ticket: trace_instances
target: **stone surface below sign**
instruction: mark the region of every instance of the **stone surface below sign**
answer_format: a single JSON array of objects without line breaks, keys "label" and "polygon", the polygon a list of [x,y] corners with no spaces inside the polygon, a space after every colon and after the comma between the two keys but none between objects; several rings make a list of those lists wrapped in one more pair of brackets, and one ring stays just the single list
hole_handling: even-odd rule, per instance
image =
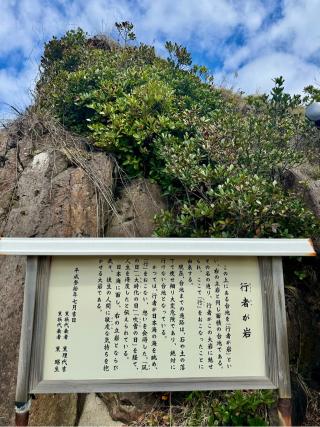
[{"label": "stone surface below sign", "polygon": [[242,377],[247,379],[266,376],[261,287],[257,258],[207,257],[142,257],[53,257],[49,289],[45,337],[44,380],[88,380],[111,379],[116,380],[218,378]]}]

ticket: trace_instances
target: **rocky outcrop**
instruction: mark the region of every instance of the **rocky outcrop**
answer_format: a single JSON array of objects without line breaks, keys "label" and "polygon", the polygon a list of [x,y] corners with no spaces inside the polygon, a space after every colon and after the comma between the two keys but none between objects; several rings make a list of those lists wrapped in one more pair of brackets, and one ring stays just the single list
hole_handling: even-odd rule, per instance
[{"label": "rocky outcrop", "polygon": [[[14,193],[11,198],[12,206],[3,223],[1,233],[7,236],[48,236],[46,237],[95,236],[100,235],[99,224],[99,218],[97,218],[97,194],[96,189],[86,174],[81,168],[69,167],[66,157],[59,151],[45,151],[36,155],[19,176]],[[90,163],[99,162],[99,166],[103,167],[105,171],[105,180],[111,188],[113,184],[112,172],[113,166],[111,160],[102,154],[91,155]],[[101,156],[105,157],[102,165]]]},{"label": "rocky outcrop", "polygon": [[308,166],[304,165],[304,166],[290,170],[287,174],[286,180],[288,187],[292,188],[296,191],[301,195],[302,195],[306,203],[314,212],[316,216],[320,217],[320,176],[316,177],[311,175],[310,171],[314,168],[310,165]]},{"label": "rocky outcrop", "polygon": [[[166,206],[158,186],[143,179],[135,180],[118,192],[119,198],[114,203],[116,181],[113,161],[103,153],[85,151],[85,144],[80,144],[77,150],[83,150],[84,161],[72,160],[71,150],[65,150],[51,139],[50,133],[42,130],[43,136],[35,140],[25,135],[37,128],[37,123],[29,127],[28,131],[0,132],[0,235],[34,237],[110,236],[115,237],[138,237],[151,236],[154,230],[154,215]],[[138,422],[155,404],[157,397],[149,393],[102,393],[98,395],[40,395],[32,402],[30,425],[111,425],[110,417],[122,423]],[[14,400],[23,297],[25,262],[24,257],[0,257],[0,425],[13,424]],[[320,276],[320,267],[312,264],[315,260],[309,260],[315,279],[309,283],[295,284],[298,296],[287,293],[290,356],[298,370],[317,388],[320,384],[320,350],[319,341],[313,339],[320,330],[317,283]],[[320,180],[311,178],[305,169],[290,171],[288,178],[288,186],[303,194],[307,203],[320,218]],[[306,404],[300,384],[293,380],[296,408],[300,408],[300,414],[296,415],[296,424],[303,420]],[[294,277],[290,276],[294,269],[290,264],[290,260],[286,260],[285,270],[288,275],[286,283],[293,283]]]},{"label": "rocky outcrop", "polygon": [[49,394],[47,395],[38,395],[36,400],[33,400],[30,414],[29,423],[30,426],[74,426],[77,419],[77,394]]},{"label": "rocky outcrop", "polygon": [[[313,338],[320,335],[319,307],[320,295],[319,285],[320,277],[320,266],[318,257],[303,258],[300,268],[297,262],[288,258],[284,258],[284,268],[286,288],[286,300],[289,350],[291,369],[291,384],[293,400],[293,425],[299,425],[306,422],[304,418],[308,418],[308,425],[315,425],[315,415],[312,408],[318,407],[318,403],[314,404],[313,399],[319,400],[319,394],[315,390],[320,390],[320,341]],[[318,166],[307,164],[288,171],[285,177],[286,187],[296,192],[300,197],[302,196],[307,206],[320,218],[320,179]],[[312,236],[316,248],[320,250],[320,236]],[[296,273],[300,271],[304,274],[300,279]]]},{"label": "rocky outcrop", "polygon": [[104,402],[97,394],[91,393],[86,396],[83,409],[77,425],[82,426],[121,426],[124,424],[121,422],[115,421],[116,418],[113,417],[112,418],[108,408]]},{"label": "rocky outcrop", "polygon": [[106,405],[113,420],[120,421],[127,424],[134,422],[136,422],[148,412],[152,409],[157,399],[153,393],[136,393],[132,392],[130,393],[101,393],[100,395],[101,399]]},{"label": "rocky outcrop", "polygon": [[[23,157],[24,165],[17,173],[16,156],[17,147],[9,151],[7,163],[0,169],[1,189],[6,197],[1,197],[0,206],[2,216],[0,226],[1,234],[7,236],[49,237],[94,236],[99,235],[101,226],[96,207],[97,203],[97,190],[82,168],[71,166],[67,159],[60,151],[54,150],[42,151],[34,156],[26,151]],[[1,384],[0,415],[5,423],[13,424],[13,412],[22,305],[25,268],[25,260],[21,257],[0,257],[0,293],[1,309],[0,348]],[[44,419],[48,420],[48,425],[55,425],[54,421],[67,425],[74,416],[69,413],[76,404],[76,395],[69,395],[66,402],[64,397],[56,397],[53,402],[48,396],[34,401],[32,424],[41,426]],[[105,184],[113,189],[113,165],[110,159],[101,153],[92,153],[89,162],[98,164],[104,171]],[[69,407],[70,411],[62,410],[63,407]],[[8,191],[3,191],[6,184]],[[57,407],[56,412],[51,409]]]},{"label": "rocky outcrop", "polygon": [[[69,237],[104,236],[107,229],[110,236],[150,236],[154,230],[153,217],[164,206],[158,187],[143,180],[139,180],[129,185],[121,194],[115,206],[112,201],[115,187],[114,166],[112,160],[103,153],[95,152],[84,152],[85,162],[72,162],[63,149],[57,147],[56,141],[50,141],[50,134],[44,133],[43,138],[35,140],[23,135],[16,139],[17,132],[0,133],[0,235],[10,237]],[[0,397],[0,425],[13,424],[16,377],[21,322],[25,268],[25,257],[0,257]],[[85,410],[84,415],[88,417],[88,410],[92,415],[97,399],[90,398],[79,406],[79,397],[73,393],[68,395],[49,395],[39,396],[33,401],[30,421],[31,425],[73,425],[81,419],[79,411]],[[119,410],[107,395],[102,396],[98,403],[106,404],[115,418],[127,422],[136,420],[149,404],[143,393],[125,397],[125,404],[120,394],[115,400],[119,405]],[[91,425],[103,423],[92,419]]]},{"label": "rocky outcrop", "polygon": [[108,236],[119,237],[150,237],[154,230],[154,216],[166,207],[158,186],[143,179],[138,179],[127,186],[122,192],[116,204],[116,209],[117,213],[113,215],[110,221],[107,233]]}]

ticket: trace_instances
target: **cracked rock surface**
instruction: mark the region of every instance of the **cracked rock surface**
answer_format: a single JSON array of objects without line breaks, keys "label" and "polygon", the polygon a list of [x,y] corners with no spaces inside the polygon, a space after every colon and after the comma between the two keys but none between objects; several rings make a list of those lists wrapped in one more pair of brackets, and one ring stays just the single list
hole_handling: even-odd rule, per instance
[{"label": "cracked rock surface", "polygon": [[117,216],[113,215],[110,221],[108,229],[108,236],[119,237],[150,237],[154,230],[154,216],[166,207],[165,203],[161,195],[158,185],[149,182],[143,179],[137,179],[122,190],[120,197],[116,204]]},{"label": "cracked rock surface", "polygon": [[[143,180],[132,183],[126,192],[122,192],[116,206],[119,211],[118,215],[111,215],[109,205],[104,202],[97,203],[98,189],[83,168],[75,166],[60,150],[51,148],[46,136],[46,143],[36,143],[27,137],[15,138],[9,133],[1,131],[0,136],[0,236],[13,237],[90,237],[103,236],[108,228],[111,236],[142,236],[151,235],[154,228],[153,217],[164,206],[158,187]],[[22,310],[25,269],[25,257],[14,257],[0,257],[0,420],[0,425],[13,425],[15,392]],[[93,408],[98,399],[81,395],[71,394],[61,395],[39,395],[32,403],[30,425],[78,425],[83,409],[93,415]],[[111,159],[102,152],[86,153],[88,163],[96,173],[96,178],[113,195],[115,185],[114,165]],[[114,403],[112,409],[118,419],[117,413],[121,410],[123,422],[134,421],[134,413],[138,418],[143,410],[144,393],[140,393],[139,404],[135,399],[135,392],[131,400],[128,393],[125,406],[120,396],[116,401],[121,408],[117,411]],[[100,422],[92,418],[90,425],[100,425],[102,409],[99,405]],[[108,399],[100,398],[99,404],[109,408]],[[128,409],[126,418],[123,408]]]}]

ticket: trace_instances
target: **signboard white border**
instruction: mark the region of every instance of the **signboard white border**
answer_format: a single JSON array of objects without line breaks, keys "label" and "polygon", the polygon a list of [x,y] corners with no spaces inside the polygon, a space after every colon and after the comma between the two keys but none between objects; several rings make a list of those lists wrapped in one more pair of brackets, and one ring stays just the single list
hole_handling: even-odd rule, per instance
[{"label": "signboard white border", "polygon": [[159,255],[226,256],[316,256],[311,239],[304,239],[230,238],[0,238],[0,255],[52,256],[56,255],[71,256],[85,256],[94,255],[98,256],[109,255],[144,255],[155,256]]},{"label": "signboard white border", "polygon": [[[31,363],[29,387],[29,393],[40,393],[97,392],[134,391],[167,391],[190,390],[212,390],[278,388],[278,374],[277,343],[275,331],[277,328],[275,306],[280,302],[276,300],[275,285],[273,278],[273,268],[271,258],[259,258],[262,292],[264,339],[266,351],[265,355],[266,377],[254,377],[246,378],[242,377],[216,378],[209,377],[205,378],[192,378],[174,379],[170,378],[137,380],[90,380],[86,381],[74,380],[59,380],[49,381],[43,380],[43,372],[44,344],[46,321],[46,312],[49,281],[50,263],[51,257],[38,257],[36,261],[38,268],[38,273],[36,283],[36,293],[34,324],[31,355]],[[281,262],[280,258],[274,258],[274,262]]]},{"label": "signboard white border", "polygon": [[[315,255],[311,241],[307,239],[209,239],[109,238],[100,239],[84,238],[71,239],[59,238],[1,238],[0,243],[0,255],[27,255],[27,266],[17,384],[16,402],[27,402],[30,393],[84,392],[139,391],[211,390],[278,388],[280,397],[291,398],[284,290],[282,264],[281,256],[289,255],[300,256],[310,256]],[[44,338],[47,301],[51,258],[55,255],[81,255],[85,256],[96,255],[141,255],[158,256],[162,255],[223,256],[258,256],[262,289],[266,377],[250,378],[236,377],[230,378],[168,379],[130,380],[56,381],[44,381],[42,371],[44,352]]]},{"label": "signboard white border", "polygon": [[[310,239],[219,239],[209,238],[203,239],[125,238],[0,238],[0,255],[27,255],[27,264],[23,308],[15,407],[16,415],[16,425],[27,425],[31,402],[30,393],[121,391],[151,391],[253,389],[262,388],[278,388],[279,395],[278,404],[278,412],[281,425],[291,425],[291,392],[287,332],[282,260],[281,256],[317,256]],[[84,256],[125,255],[172,256],[176,255],[205,256],[258,256],[262,290],[266,377],[260,378],[220,378],[182,379],[176,380],[168,379],[141,381],[43,381],[42,371],[44,354],[44,337],[51,257],[57,255],[80,255]]]}]

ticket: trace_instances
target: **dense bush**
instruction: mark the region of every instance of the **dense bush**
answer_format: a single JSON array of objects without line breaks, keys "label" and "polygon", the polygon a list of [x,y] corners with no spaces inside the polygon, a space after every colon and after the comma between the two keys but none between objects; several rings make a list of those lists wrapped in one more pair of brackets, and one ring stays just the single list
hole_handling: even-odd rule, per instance
[{"label": "dense bush", "polygon": [[182,46],[169,42],[165,43],[169,53],[168,61],[157,57],[152,46],[129,44],[135,38],[132,26],[126,22],[116,25],[125,46],[104,37],[89,38],[82,30],[68,32],[61,40],[54,39],[46,45],[41,64],[42,73],[37,88],[37,102],[44,107],[51,109],[70,130],[87,136],[95,146],[114,154],[121,166],[130,177],[143,176],[157,181],[170,200],[171,209],[158,217],[158,236],[294,237],[313,235],[318,224],[296,194],[290,194],[282,185],[282,178],[285,171],[303,161],[308,153],[308,142],[314,139],[314,129],[303,117],[301,97],[285,94],[283,78],[277,78],[271,94],[246,97],[214,86],[212,78],[205,67],[193,66],[190,54]]},{"label": "dense bush", "polygon": [[196,391],[189,394],[186,400],[190,402],[185,411],[187,415],[186,420],[186,425],[195,426],[201,425],[210,426],[228,426],[232,425],[239,426],[263,426],[268,425],[265,419],[265,413],[266,407],[275,403],[275,397],[272,391],[266,389],[265,391],[245,392],[237,391],[220,393],[218,399],[215,392],[207,393]]},{"label": "dense bush", "polygon": [[[182,47],[167,41],[169,56],[167,61],[156,56],[153,47],[144,45],[129,46],[127,41],[135,38],[127,22],[116,26],[126,45],[124,47],[104,37],[90,39],[82,30],[68,32],[61,40],[54,39],[47,44],[41,64],[42,72],[37,88],[37,102],[44,107],[51,109],[70,130],[88,136],[94,145],[114,154],[122,168],[132,177],[141,175],[157,181],[171,201],[172,208],[158,217],[158,236],[292,237],[314,235],[317,224],[311,212],[305,208],[297,195],[289,193],[282,185],[282,177],[286,170],[302,162],[308,153],[308,142],[314,140],[314,128],[303,118],[301,96],[290,96],[284,92],[284,82],[282,78],[275,79],[275,86],[269,96],[265,95],[246,97],[215,87],[205,67],[192,66],[190,54]],[[315,93],[309,88],[309,95]]]}]

